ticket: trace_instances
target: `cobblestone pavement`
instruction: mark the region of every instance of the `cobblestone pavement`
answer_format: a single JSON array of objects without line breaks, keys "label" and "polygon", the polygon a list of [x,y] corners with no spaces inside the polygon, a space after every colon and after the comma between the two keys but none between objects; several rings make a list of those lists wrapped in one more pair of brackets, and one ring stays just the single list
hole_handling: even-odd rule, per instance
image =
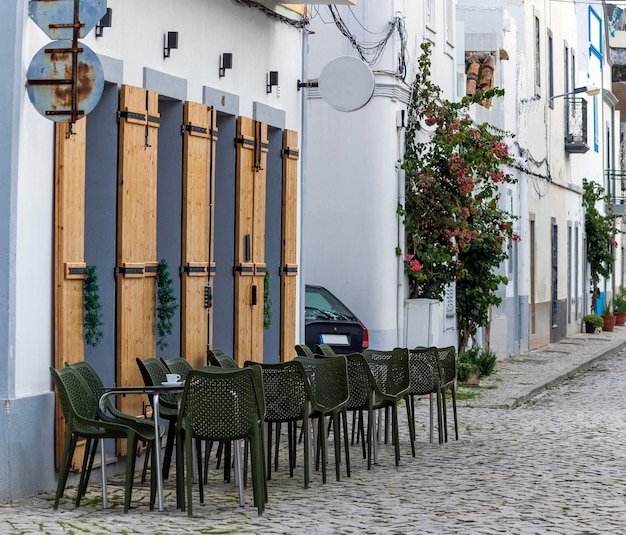
[{"label": "cobblestone pavement", "polygon": [[[378,464],[368,471],[357,444],[351,448],[352,477],[335,481],[332,467],[325,486],[317,472],[308,490],[303,488],[301,463],[294,478],[289,478],[284,458],[268,483],[269,499],[264,515],[258,517],[252,503],[251,489],[246,489],[246,507],[239,507],[236,488],[223,482],[221,471],[212,470],[203,506],[194,498],[193,519],[176,509],[172,482],[166,482],[165,513],[148,510],[148,490],[137,483],[133,492],[133,508],[127,515],[122,512],[123,484],[114,481],[109,487],[110,509],[102,510],[99,484],[93,482],[79,510],[73,507],[74,488],[68,488],[58,511],[52,510],[53,492],[30,496],[10,504],[0,504],[0,534],[62,533],[223,534],[485,534],[626,534],[626,351],[626,327],[611,333],[578,336],[520,357],[499,362],[496,373],[474,389],[459,389],[459,440],[440,445],[428,442],[428,399],[419,403],[417,456],[412,459],[405,430],[402,437],[401,464],[395,468],[392,444],[381,444]],[[404,407],[400,407],[401,424],[406,424]]]}]

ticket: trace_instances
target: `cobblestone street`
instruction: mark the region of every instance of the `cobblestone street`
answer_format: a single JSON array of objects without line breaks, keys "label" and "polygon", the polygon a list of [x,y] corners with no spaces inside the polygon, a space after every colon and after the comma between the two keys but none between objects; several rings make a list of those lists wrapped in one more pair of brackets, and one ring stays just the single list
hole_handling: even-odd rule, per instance
[{"label": "cobblestone street", "polygon": [[[93,482],[80,509],[73,508],[74,488],[68,489],[58,512],[52,509],[53,493],[45,493],[0,506],[0,534],[41,533],[156,533],[363,534],[546,534],[626,534],[626,352],[616,343],[625,338],[623,332],[608,340],[617,350],[555,387],[547,389],[513,410],[485,407],[484,400],[498,390],[498,375],[477,390],[462,388],[459,406],[459,440],[442,445],[428,442],[428,400],[419,403],[417,456],[412,459],[406,434],[402,437],[401,465],[394,467],[392,444],[380,445],[379,464],[368,471],[357,444],[351,448],[352,477],[335,481],[332,467],[327,484],[322,486],[321,475],[316,472],[309,489],[303,489],[301,463],[290,480],[284,459],[268,483],[269,501],[263,516],[258,517],[252,503],[252,488],[246,489],[246,507],[238,507],[236,488],[222,481],[222,471],[212,471],[203,506],[195,495],[193,519],[176,509],[173,481],[166,482],[165,513],[148,510],[148,489],[135,485],[132,510],[125,516],[121,509],[123,486],[112,484],[109,488],[110,509],[101,509],[100,485]],[[401,424],[406,426],[406,412],[400,407]],[[580,337],[582,345],[590,339]],[[590,351],[582,346],[577,351]]]}]

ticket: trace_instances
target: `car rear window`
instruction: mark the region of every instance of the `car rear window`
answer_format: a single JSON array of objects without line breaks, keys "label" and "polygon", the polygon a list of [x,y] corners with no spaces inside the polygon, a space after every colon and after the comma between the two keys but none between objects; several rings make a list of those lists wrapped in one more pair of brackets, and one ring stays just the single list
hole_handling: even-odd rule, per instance
[{"label": "car rear window", "polygon": [[306,317],[317,317],[329,315],[338,319],[352,319],[354,316],[343,304],[328,291],[322,288],[317,289],[307,288],[305,298]]}]

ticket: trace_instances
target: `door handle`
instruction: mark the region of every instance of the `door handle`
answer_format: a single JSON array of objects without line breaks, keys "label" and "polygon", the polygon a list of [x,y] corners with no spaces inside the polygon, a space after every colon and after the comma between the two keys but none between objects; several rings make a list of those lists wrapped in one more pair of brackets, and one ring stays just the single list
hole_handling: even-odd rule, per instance
[{"label": "door handle", "polygon": [[254,285],[252,287],[252,305],[257,305],[257,287],[258,286]]}]

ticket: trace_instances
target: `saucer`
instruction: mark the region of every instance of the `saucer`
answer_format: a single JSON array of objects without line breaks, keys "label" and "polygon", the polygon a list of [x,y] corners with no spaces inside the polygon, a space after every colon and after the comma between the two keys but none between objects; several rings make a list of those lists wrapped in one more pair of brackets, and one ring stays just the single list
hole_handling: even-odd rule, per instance
[{"label": "saucer", "polygon": [[163,386],[182,386],[183,383],[179,381],[177,382],[169,382],[165,381],[160,384]]}]

